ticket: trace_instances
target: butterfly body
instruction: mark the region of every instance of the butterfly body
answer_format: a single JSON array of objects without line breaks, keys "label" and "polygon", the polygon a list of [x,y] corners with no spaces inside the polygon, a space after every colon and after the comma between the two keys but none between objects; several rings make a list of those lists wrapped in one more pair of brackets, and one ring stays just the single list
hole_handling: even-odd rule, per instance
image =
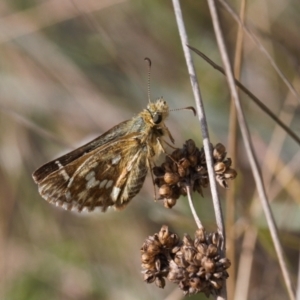
[{"label": "butterfly body", "polygon": [[141,113],[129,120],[122,122],[94,140],[67,154],[42,166],[33,173],[33,178],[38,185],[40,194],[49,202],[69,210],[74,209],[80,211],[84,209],[90,211],[99,206],[104,211],[111,206],[120,209],[124,208],[129,202],[140,190],[143,184],[149,168],[150,161],[155,159],[162,151],[163,136],[168,136],[173,141],[172,137],[164,122],[169,113],[168,105],[163,99],[159,99],[155,102],[150,102],[147,107]]}]

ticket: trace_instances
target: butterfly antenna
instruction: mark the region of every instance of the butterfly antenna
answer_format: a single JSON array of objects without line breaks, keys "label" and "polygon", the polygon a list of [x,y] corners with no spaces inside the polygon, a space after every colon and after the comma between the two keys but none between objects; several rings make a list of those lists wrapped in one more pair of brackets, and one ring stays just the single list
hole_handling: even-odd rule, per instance
[{"label": "butterfly antenna", "polygon": [[147,57],[143,60],[147,61],[148,65],[148,77],[147,88],[148,98],[148,102],[151,103],[150,87],[150,83],[151,71],[151,64],[152,64],[150,59]]},{"label": "butterfly antenna", "polygon": [[195,108],[191,106],[190,106],[188,107],[187,107],[175,109],[169,110],[171,111],[186,110],[191,110],[193,113],[195,117],[197,114]]}]

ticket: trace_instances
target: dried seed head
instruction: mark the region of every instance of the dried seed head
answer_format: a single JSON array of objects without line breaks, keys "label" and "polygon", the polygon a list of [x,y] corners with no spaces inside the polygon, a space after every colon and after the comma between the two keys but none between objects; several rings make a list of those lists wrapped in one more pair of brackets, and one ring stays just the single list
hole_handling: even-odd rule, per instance
[{"label": "dried seed head", "polygon": [[[166,155],[165,161],[161,166],[153,168],[153,173],[156,178],[154,180],[155,185],[159,187],[159,199],[164,199],[164,207],[171,208],[176,204],[176,200],[181,196],[186,196],[186,187],[187,185],[191,186],[191,190],[196,191],[202,195],[203,195],[203,188],[206,188],[209,184],[208,174],[205,155],[203,148],[199,149],[196,146],[194,141],[190,139],[186,141],[182,148],[174,150],[170,155]],[[226,150],[223,144],[217,143],[214,147],[211,145],[213,152],[215,176],[218,183],[224,188],[228,188],[227,180],[236,178],[237,173],[231,166],[231,159],[226,157]]]},{"label": "dried seed head", "polygon": [[170,281],[178,285],[185,295],[196,294],[202,291],[206,296],[218,294],[220,289],[222,288],[223,282],[229,276],[226,270],[230,265],[230,261],[226,258],[221,258],[222,250],[220,247],[221,243],[221,238],[217,232],[213,233],[206,233],[204,228],[198,229],[195,233],[195,240],[188,235],[184,235],[182,240],[175,234],[169,231],[168,226],[163,226],[158,233],[148,237],[141,248],[142,264],[145,282],[150,283],[154,282],[160,288],[164,287],[166,278]]}]

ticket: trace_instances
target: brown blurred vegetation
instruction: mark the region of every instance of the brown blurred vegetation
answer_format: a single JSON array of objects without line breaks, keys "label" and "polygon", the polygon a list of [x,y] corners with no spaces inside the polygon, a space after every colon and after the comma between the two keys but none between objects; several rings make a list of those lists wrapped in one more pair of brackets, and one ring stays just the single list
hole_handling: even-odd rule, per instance
[{"label": "brown blurred vegetation", "polygon": [[[71,0],[7,0],[0,3],[0,65],[0,246],[1,251],[0,274],[0,299],[13,300],[58,299],[90,300],[101,299],[181,299],[181,293],[169,282],[164,290],[143,282],[140,272],[140,248],[146,237],[158,231],[163,223],[182,236],[185,231],[192,235],[196,228],[185,198],[180,199],[172,211],[153,201],[153,187],[149,175],[141,192],[123,212],[117,212],[76,214],[53,207],[41,198],[30,174],[42,164],[82,144],[142,110],[147,105],[147,68],[143,58],[147,56],[152,59],[151,92],[153,99],[163,95],[172,108],[194,105],[189,79],[176,25],[171,1]],[[292,278],[296,282],[299,254],[300,211],[299,206],[299,146],[279,131],[273,136],[276,125],[243,95],[243,102],[257,154],[268,183],[268,190]],[[252,243],[253,257],[248,299],[288,299],[279,267],[261,208],[243,145],[239,138],[237,157],[232,157],[237,170],[236,221],[234,228],[227,228],[228,232],[235,232],[236,270],[245,234],[249,228],[256,230],[257,236]],[[246,22],[251,26],[274,60],[299,92],[300,1],[247,1]],[[241,81],[277,115],[283,113],[290,121],[290,127],[299,134],[300,123],[296,107],[298,103],[279,78],[265,57],[246,37],[243,52]],[[225,78],[198,57],[194,56],[205,105],[212,143],[227,144],[230,98]],[[182,1],[183,14],[191,45],[201,50],[218,63],[221,63],[206,1]],[[195,139],[201,148],[201,138],[199,124],[189,111],[173,112],[167,123],[179,147],[189,138]],[[214,215],[208,188],[203,198],[197,195],[194,199],[200,216],[207,229],[215,230]],[[220,17],[232,61],[234,57],[237,28],[236,24],[224,9],[219,9]],[[235,10],[239,11],[239,1],[229,1]],[[202,295],[188,299],[205,299]],[[221,191],[224,206],[225,192]]]}]

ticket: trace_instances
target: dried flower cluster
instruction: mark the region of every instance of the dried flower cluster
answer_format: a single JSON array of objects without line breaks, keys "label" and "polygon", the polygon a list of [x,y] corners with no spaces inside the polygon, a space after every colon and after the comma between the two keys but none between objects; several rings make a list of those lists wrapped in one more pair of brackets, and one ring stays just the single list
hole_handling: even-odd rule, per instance
[{"label": "dried flower cluster", "polygon": [[223,285],[223,280],[229,277],[226,270],[230,265],[230,261],[226,258],[221,258],[221,240],[218,233],[213,233],[207,234],[203,228],[197,229],[194,241],[189,235],[185,235],[181,241],[176,234],[169,232],[168,226],[164,225],[159,232],[147,238],[144,243],[141,249],[141,256],[144,279],[147,283],[155,283],[159,288],[164,288],[165,284],[165,278],[174,283],[178,284],[179,288],[187,295],[203,292],[208,298],[210,294],[217,295]]},{"label": "dried flower cluster", "polygon": [[[190,139],[186,141],[182,149],[177,149],[170,155],[166,156],[166,161],[160,166],[153,167],[153,173],[156,177],[154,181],[159,188],[159,199],[164,199],[164,206],[171,209],[175,204],[180,195],[186,196],[187,193],[186,186],[190,186],[194,192],[195,190],[202,195],[202,188],[208,187],[209,181],[205,155],[203,147],[199,150],[196,146],[194,141]],[[226,148],[220,142],[213,147],[214,168],[217,182],[226,189],[228,186],[226,181],[229,179],[233,179],[237,176],[237,172],[231,167],[231,159],[226,157]]]}]

